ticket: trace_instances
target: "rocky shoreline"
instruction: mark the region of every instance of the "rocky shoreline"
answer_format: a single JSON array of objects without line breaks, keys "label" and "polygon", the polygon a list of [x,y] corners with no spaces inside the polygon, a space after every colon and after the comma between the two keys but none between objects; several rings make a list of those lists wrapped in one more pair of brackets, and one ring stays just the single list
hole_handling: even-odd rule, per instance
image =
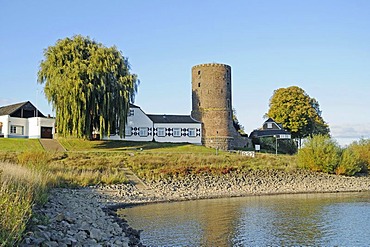
[{"label": "rocky shoreline", "polygon": [[96,186],[79,189],[53,189],[50,194],[48,203],[41,208],[36,210],[36,213],[48,219],[44,222],[37,220],[32,225],[22,243],[23,246],[143,246],[140,242],[140,232],[130,228],[125,220],[118,217],[116,210],[122,207],[138,204],[228,197],[279,194],[309,193],[349,192],[360,191],[370,191],[370,176],[348,177],[316,173],[304,170],[297,170],[290,172],[275,170],[264,170],[266,171],[233,172],[220,176],[205,174],[190,175],[178,178],[162,179],[155,181],[144,181],[144,185],[127,184],[103,186]]}]

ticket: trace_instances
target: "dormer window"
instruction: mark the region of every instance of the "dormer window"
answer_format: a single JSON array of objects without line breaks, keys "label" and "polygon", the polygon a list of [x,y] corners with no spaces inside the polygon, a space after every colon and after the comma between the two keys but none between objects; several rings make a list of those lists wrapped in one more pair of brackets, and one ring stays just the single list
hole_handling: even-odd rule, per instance
[{"label": "dormer window", "polygon": [[273,125],[272,127],[272,123],[267,123],[267,127],[268,129],[272,129]]}]

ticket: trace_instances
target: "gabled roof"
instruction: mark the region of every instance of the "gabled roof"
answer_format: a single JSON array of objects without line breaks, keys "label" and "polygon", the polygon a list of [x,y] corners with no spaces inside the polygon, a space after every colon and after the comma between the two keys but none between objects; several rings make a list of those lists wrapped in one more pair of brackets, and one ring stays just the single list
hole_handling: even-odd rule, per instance
[{"label": "gabled roof", "polygon": [[0,107],[0,116],[5,115],[11,115],[23,107],[28,106],[33,108],[38,111],[38,116],[43,117],[45,117],[41,112],[37,110],[35,106],[29,101],[25,101],[25,102],[18,103],[10,105]]},{"label": "gabled roof", "polygon": [[191,116],[187,115],[162,115],[148,114],[147,116],[155,123],[200,123],[192,118]]},{"label": "gabled roof", "polygon": [[270,137],[275,135],[290,134],[291,134],[290,132],[283,129],[271,129],[267,130],[254,130],[250,135],[250,137]]},{"label": "gabled roof", "polygon": [[267,123],[274,123],[279,129],[283,129],[282,125],[278,123],[271,118],[268,118],[264,123],[264,124]]},{"label": "gabled roof", "polygon": [[129,104],[130,108],[140,108],[140,107],[131,103]]},{"label": "gabled roof", "polygon": [[29,102],[27,101],[28,102],[23,102],[10,105],[6,106],[4,106],[0,107],[0,116],[3,115],[9,115],[11,114],[20,108],[27,103]]},{"label": "gabled roof", "polygon": [[[258,129],[255,130],[251,132],[250,137],[256,137],[254,138],[263,137],[267,137],[271,136],[280,135],[291,134],[291,133],[283,128],[282,125],[279,124],[275,122],[272,118],[268,118],[264,123],[262,128]],[[264,128],[265,124],[267,124],[268,123],[273,123],[278,128]]]}]

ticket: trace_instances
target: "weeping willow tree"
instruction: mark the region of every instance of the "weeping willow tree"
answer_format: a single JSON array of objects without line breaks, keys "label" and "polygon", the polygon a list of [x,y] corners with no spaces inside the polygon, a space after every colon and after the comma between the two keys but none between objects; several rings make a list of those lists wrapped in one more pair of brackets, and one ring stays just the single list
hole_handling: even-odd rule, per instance
[{"label": "weeping willow tree", "polygon": [[38,83],[45,84],[44,91],[47,99],[55,110],[56,114],[57,131],[59,135],[90,139],[94,130],[99,130],[101,136],[109,136],[111,133],[118,134],[122,137],[124,134],[124,130],[130,103],[134,101],[134,97],[137,91],[138,82],[137,75],[130,73],[130,67],[128,61],[116,47],[106,47],[101,44],[96,42],[88,37],[78,35],[71,38],[59,39],[54,46],[51,46],[44,50],[44,59],[40,64],[40,68],[38,74]]}]

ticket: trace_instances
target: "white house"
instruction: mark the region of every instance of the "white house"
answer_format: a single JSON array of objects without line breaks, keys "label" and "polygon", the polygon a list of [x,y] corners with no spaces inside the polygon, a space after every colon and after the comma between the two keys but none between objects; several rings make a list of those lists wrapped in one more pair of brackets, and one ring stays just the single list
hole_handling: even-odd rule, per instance
[{"label": "white house", "polygon": [[125,129],[125,137],[121,137],[118,135],[112,135],[108,137],[102,137],[106,140],[116,140],[139,141],[153,141],[160,142],[183,143],[201,144],[201,123],[195,120],[188,115],[161,115],[147,114],[138,106],[131,104],[127,122]]},{"label": "white house", "polygon": [[53,138],[53,134],[55,133],[55,118],[45,117],[31,102],[27,101],[28,102],[24,102],[6,106],[0,107],[0,137],[9,138]]}]

